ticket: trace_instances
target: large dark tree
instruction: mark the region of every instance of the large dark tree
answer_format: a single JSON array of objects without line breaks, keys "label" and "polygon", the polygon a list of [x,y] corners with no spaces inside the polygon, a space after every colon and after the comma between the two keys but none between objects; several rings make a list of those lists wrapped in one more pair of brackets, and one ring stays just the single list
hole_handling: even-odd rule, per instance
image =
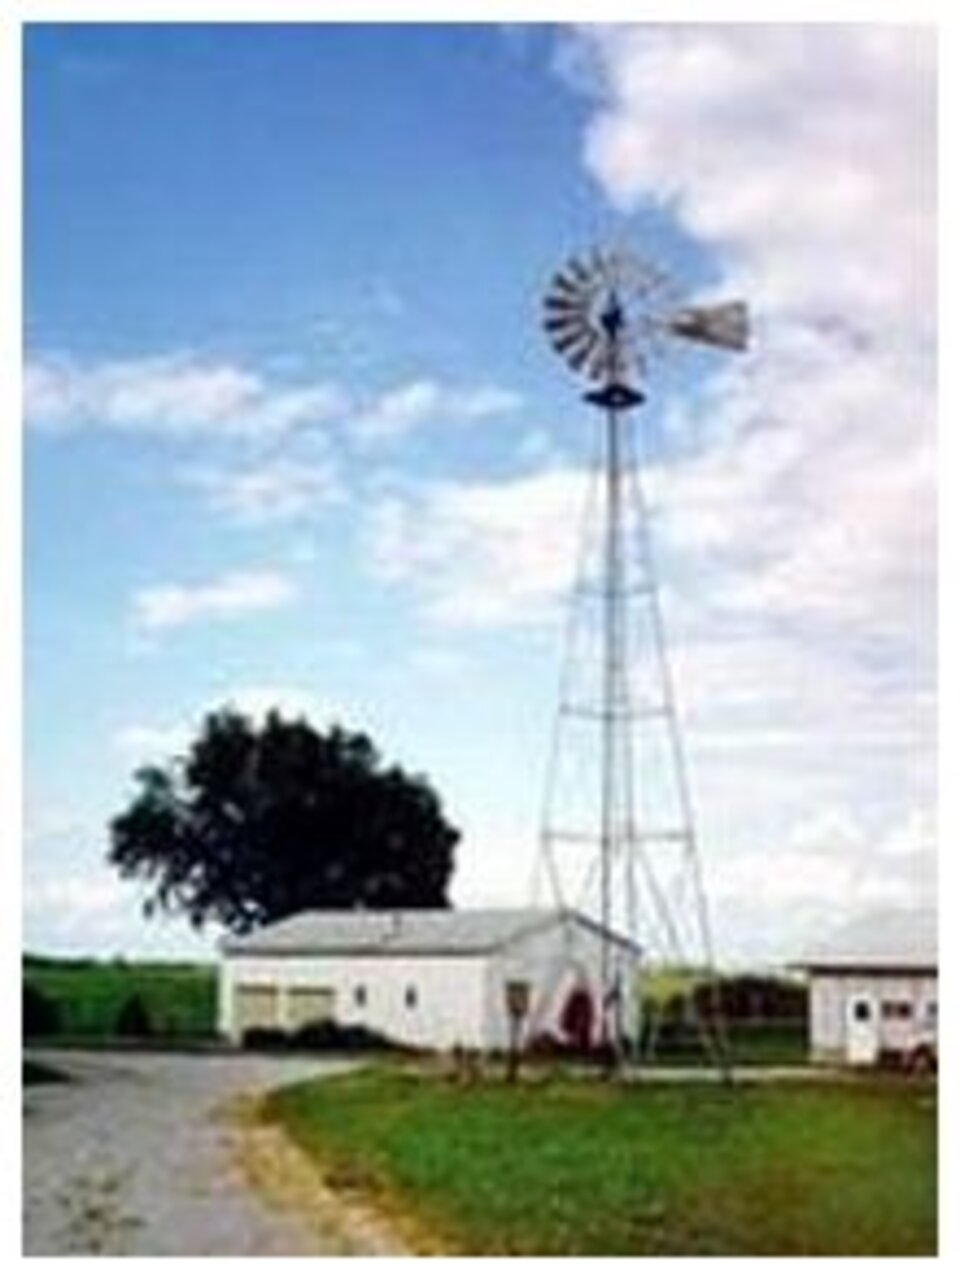
[{"label": "large dark tree", "polygon": [[303,908],[418,908],[448,906],[447,889],[459,834],[445,819],[437,796],[425,779],[384,764],[369,737],[335,726],[322,734],[302,720],[285,720],[274,710],[260,726],[228,707],[208,716],[186,756],[160,766],[144,766],[135,775],[137,791],[128,808],[111,822],[108,860],[126,877],[140,877],[151,886],[144,910],[184,913],[196,927],[212,919],[239,933]]}]

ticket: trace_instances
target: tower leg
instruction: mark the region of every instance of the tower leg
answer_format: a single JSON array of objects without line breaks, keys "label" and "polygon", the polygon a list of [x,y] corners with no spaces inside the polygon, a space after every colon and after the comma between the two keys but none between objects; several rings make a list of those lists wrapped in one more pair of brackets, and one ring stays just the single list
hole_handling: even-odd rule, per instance
[{"label": "tower leg", "polygon": [[[592,476],[569,620],[541,841],[541,860],[556,903],[585,910],[601,923],[599,1038],[614,1068],[622,1063],[626,1031],[638,1027],[640,993],[634,972],[622,975],[617,936],[626,936],[644,951],[648,969],[653,958],[668,965],[713,969],[712,945],[695,839],[693,813],[650,542],[649,518],[626,407],[603,403],[601,442]],[[720,1042],[712,1016],[700,1029],[706,1051],[721,1065]],[[586,790],[587,801],[567,815],[574,794]]]}]

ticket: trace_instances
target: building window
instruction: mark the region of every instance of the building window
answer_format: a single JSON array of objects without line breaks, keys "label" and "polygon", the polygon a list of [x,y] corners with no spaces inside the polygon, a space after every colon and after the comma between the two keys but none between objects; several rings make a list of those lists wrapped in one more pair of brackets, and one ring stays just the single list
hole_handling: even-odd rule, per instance
[{"label": "building window", "polygon": [[913,1006],[909,1001],[895,1000],[882,1001],[881,1008],[881,1015],[884,1020],[910,1020],[913,1015]]},{"label": "building window", "polygon": [[853,1020],[860,1022],[865,1022],[871,1020],[871,1007],[869,1001],[861,999],[856,1001],[853,1006]]},{"label": "building window", "polygon": [[412,1009],[416,1007],[418,1002],[418,992],[415,986],[411,985],[406,987],[404,998],[405,1005],[408,1009]]},{"label": "building window", "polygon": [[365,1007],[367,1000],[367,991],[365,985],[357,985],[354,990],[354,1004],[359,1007]]}]

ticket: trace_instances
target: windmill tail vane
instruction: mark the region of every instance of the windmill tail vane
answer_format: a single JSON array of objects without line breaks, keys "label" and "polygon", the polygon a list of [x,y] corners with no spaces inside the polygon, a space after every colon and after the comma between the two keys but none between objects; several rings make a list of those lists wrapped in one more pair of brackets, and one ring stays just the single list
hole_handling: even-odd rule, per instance
[{"label": "windmill tail vane", "polygon": [[747,305],[740,300],[719,305],[687,308],[678,312],[669,319],[669,329],[676,336],[733,351],[745,351],[750,337]]}]

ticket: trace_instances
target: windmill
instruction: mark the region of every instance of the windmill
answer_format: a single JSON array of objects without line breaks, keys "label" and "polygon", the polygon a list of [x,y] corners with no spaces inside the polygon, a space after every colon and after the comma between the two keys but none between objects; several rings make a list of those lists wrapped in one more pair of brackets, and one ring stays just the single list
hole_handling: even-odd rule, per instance
[{"label": "windmill", "polygon": [[[608,933],[620,932],[674,965],[714,968],[710,924],[700,870],[692,803],[651,542],[649,513],[631,412],[646,400],[640,386],[651,362],[686,342],[730,352],[747,348],[748,310],[741,300],[714,305],[684,305],[664,271],[624,250],[599,248],[569,260],[551,278],[543,300],[543,326],[554,349],[589,386],[583,398],[599,412],[596,456],[591,470],[567,628],[559,698],[545,790],[537,873],[539,887],[545,876],[555,902],[591,913],[603,923],[600,1024],[602,1041],[616,1049],[629,1037],[634,975],[620,971]],[[716,1021],[697,1020],[705,1046],[726,1069]]]}]

